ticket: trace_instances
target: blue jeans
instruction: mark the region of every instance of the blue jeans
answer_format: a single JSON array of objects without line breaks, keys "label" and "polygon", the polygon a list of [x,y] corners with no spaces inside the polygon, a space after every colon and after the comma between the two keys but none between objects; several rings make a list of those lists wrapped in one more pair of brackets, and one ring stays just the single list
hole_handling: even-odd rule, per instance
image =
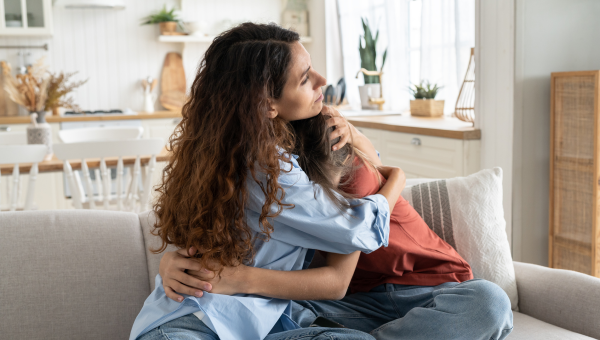
[{"label": "blue jeans", "polygon": [[[166,323],[141,336],[138,340],[220,340],[217,335],[193,314],[190,314]],[[334,328],[311,327],[277,333],[268,335],[264,340],[365,340],[375,340],[369,334],[350,329]],[[231,339],[232,340],[247,340],[245,339]],[[259,339],[247,339],[248,340],[261,340]]]},{"label": "blue jeans", "polygon": [[510,301],[504,291],[498,285],[484,280],[476,279],[461,283],[451,282],[434,287],[412,286],[385,284],[377,287],[367,293],[352,294],[339,301],[297,301],[293,304],[292,317],[301,327],[308,327],[316,317],[321,316],[339,323],[347,327],[369,333],[379,340],[404,339],[418,340],[447,339],[466,339],[499,340],[506,338],[513,328],[513,317]]}]

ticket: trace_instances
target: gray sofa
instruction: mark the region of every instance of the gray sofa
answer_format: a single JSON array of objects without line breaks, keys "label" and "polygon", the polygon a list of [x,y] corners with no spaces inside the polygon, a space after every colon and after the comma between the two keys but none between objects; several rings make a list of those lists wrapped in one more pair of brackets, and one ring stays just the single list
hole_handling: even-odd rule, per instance
[{"label": "gray sofa", "polygon": [[[147,234],[152,223],[148,214],[76,210],[0,213],[0,339],[127,339],[132,324],[144,301],[152,289],[161,256],[150,253],[148,248],[156,245],[156,238]],[[600,279],[570,271],[550,269],[534,265],[515,262],[520,312],[514,312],[514,331],[507,339],[581,339],[600,338]]]}]

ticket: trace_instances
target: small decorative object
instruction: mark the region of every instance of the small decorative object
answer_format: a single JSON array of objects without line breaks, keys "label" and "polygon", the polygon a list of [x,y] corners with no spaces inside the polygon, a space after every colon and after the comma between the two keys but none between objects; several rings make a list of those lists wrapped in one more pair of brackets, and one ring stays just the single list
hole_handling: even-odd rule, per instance
[{"label": "small decorative object", "polygon": [[439,117],[444,115],[444,100],[435,100],[438,90],[442,88],[435,84],[431,84],[428,82],[424,85],[422,80],[419,85],[413,85],[414,88],[409,87],[409,91],[411,92],[415,99],[410,101],[410,107],[411,115],[415,116],[430,117]]},{"label": "small decorative object", "polygon": [[467,122],[474,123],[475,114],[474,116],[475,90],[475,75],[474,70],[475,66],[474,59],[474,48],[471,48],[470,58],[465,77],[458,96],[455,108],[455,115],[458,119]]},{"label": "small decorative object", "polygon": [[185,33],[177,32],[177,27],[181,27],[180,20],[175,13],[174,14],[175,9],[167,10],[166,5],[159,12],[150,15],[144,19],[142,25],[153,24],[159,24],[161,35],[181,35]]},{"label": "small decorative object", "polygon": [[205,22],[199,21],[190,21],[188,22],[184,22],[183,25],[186,32],[191,35],[198,36],[202,36],[206,35],[205,28],[206,30],[206,26]]},{"label": "small decorative object", "polygon": [[52,148],[52,136],[51,129],[50,125],[46,122],[45,117],[46,111],[41,111],[39,112],[32,112],[30,115],[31,120],[31,124],[27,128],[27,144],[41,144],[46,145],[48,149],[47,154],[45,160],[51,160],[53,151]]},{"label": "small decorative object", "polygon": [[64,73],[63,72],[56,74],[50,74],[47,98],[44,110],[52,113],[52,115],[58,115],[58,109],[61,107],[69,109],[77,112],[81,111],[80,107],[74,103],[72,97],[64,98],[70,93],[87,82],[87,80],[75,82],[70,82],[70,78],[74,76],[77,72],[69,73]]},{"label": "small decorative object", "polygon": [[[363,72],[365,85],[359,87],[362,109],[375,109],[383,107],[378,104],[372,104],[370,98],[383,98],[383,94],[379,92],[382,86],[376,86],[380,82],[381,72],[377,73],[376,58],[376,47],[379,35],[378,29],[374,38],[367,19],[361,17],[364,32],[364,36],[359,36],[359,49],[361,61],[361,73],[362,69],[371,72],[376,72],[376,73],[367,73]],[[387,52],[387,48],[383,54],[380,72],[383,68],[386,60]],[[365,43],[363,48],[363,38]]]},{"label": "small decorative object", "polygon": [[309,36],[309,25],[308,12],[307,7],[306,0],[284,0],[284,9],[282,13],[281,24],[282,27],[291,29],[295,31],[302,36]]},{"label": "small decorative object", "polygon": [[[362,68],[357,72],[356,79],[362,72],[366,78],[368,76],[377,76],[379,80],[379,97],[372,96],[367,92],[367,103],[372,106],[376,106],[378,110],[383,110],[383,104],[385,103],[385,99],[383,98],[382,79],[383,72],[381,70],[380,72],[374,71],[369,71],[363,68]],[[361,94],[361,101],[363,100]],[[364,109],[364,104],[363,107]]]},{"label": "small decorative object", "polygon": [[154,104],[157,98],[156,94],[152,93],[157,84],[157,79],[153,79],[152,77],[148,77],[148,78],[141,81],[144,92],[144,101],[143,99],[144,107],[144,112],[148,113],[152,113],[155,111]]},{"label": "small decorative object", "polygon": [[50,79],[47,75],[47,67],[43,56],[33,65],[27,67],[27,73],[13,76],[11,72],[12,70],[10,65],[4,61],[0,62],[4,77],[4,88],[12,101],[22,106],[30,112],[39,112],[44,110],[48,93]]}]

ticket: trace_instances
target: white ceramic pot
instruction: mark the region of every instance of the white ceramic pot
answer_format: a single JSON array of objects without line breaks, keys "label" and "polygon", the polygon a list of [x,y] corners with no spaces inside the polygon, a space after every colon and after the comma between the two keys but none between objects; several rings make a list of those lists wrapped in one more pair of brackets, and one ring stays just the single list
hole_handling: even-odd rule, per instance
[{"label": "white ceramic pot", "polygon": [[379,98],[380,94],[380,83],[374,84],[366,84],[359,87],[359,92],[361,103],[362,109],[373,110],[378,110],[378,105],[369,104],[369,96],[376,98]]}]

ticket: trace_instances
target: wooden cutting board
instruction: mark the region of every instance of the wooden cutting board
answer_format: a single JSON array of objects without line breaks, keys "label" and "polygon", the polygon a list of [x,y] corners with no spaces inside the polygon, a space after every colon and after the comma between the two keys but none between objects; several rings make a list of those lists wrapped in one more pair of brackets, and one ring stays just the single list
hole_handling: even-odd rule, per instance
[{"label": "wooden cutting board", "polygon": [[171,111],[180,111],[187,100],[186,93],[186,81],[182,58],[179,53],[171,52],[166,55],[163,65],[161,81],[161,95],[159,99],[162,106]]}]

